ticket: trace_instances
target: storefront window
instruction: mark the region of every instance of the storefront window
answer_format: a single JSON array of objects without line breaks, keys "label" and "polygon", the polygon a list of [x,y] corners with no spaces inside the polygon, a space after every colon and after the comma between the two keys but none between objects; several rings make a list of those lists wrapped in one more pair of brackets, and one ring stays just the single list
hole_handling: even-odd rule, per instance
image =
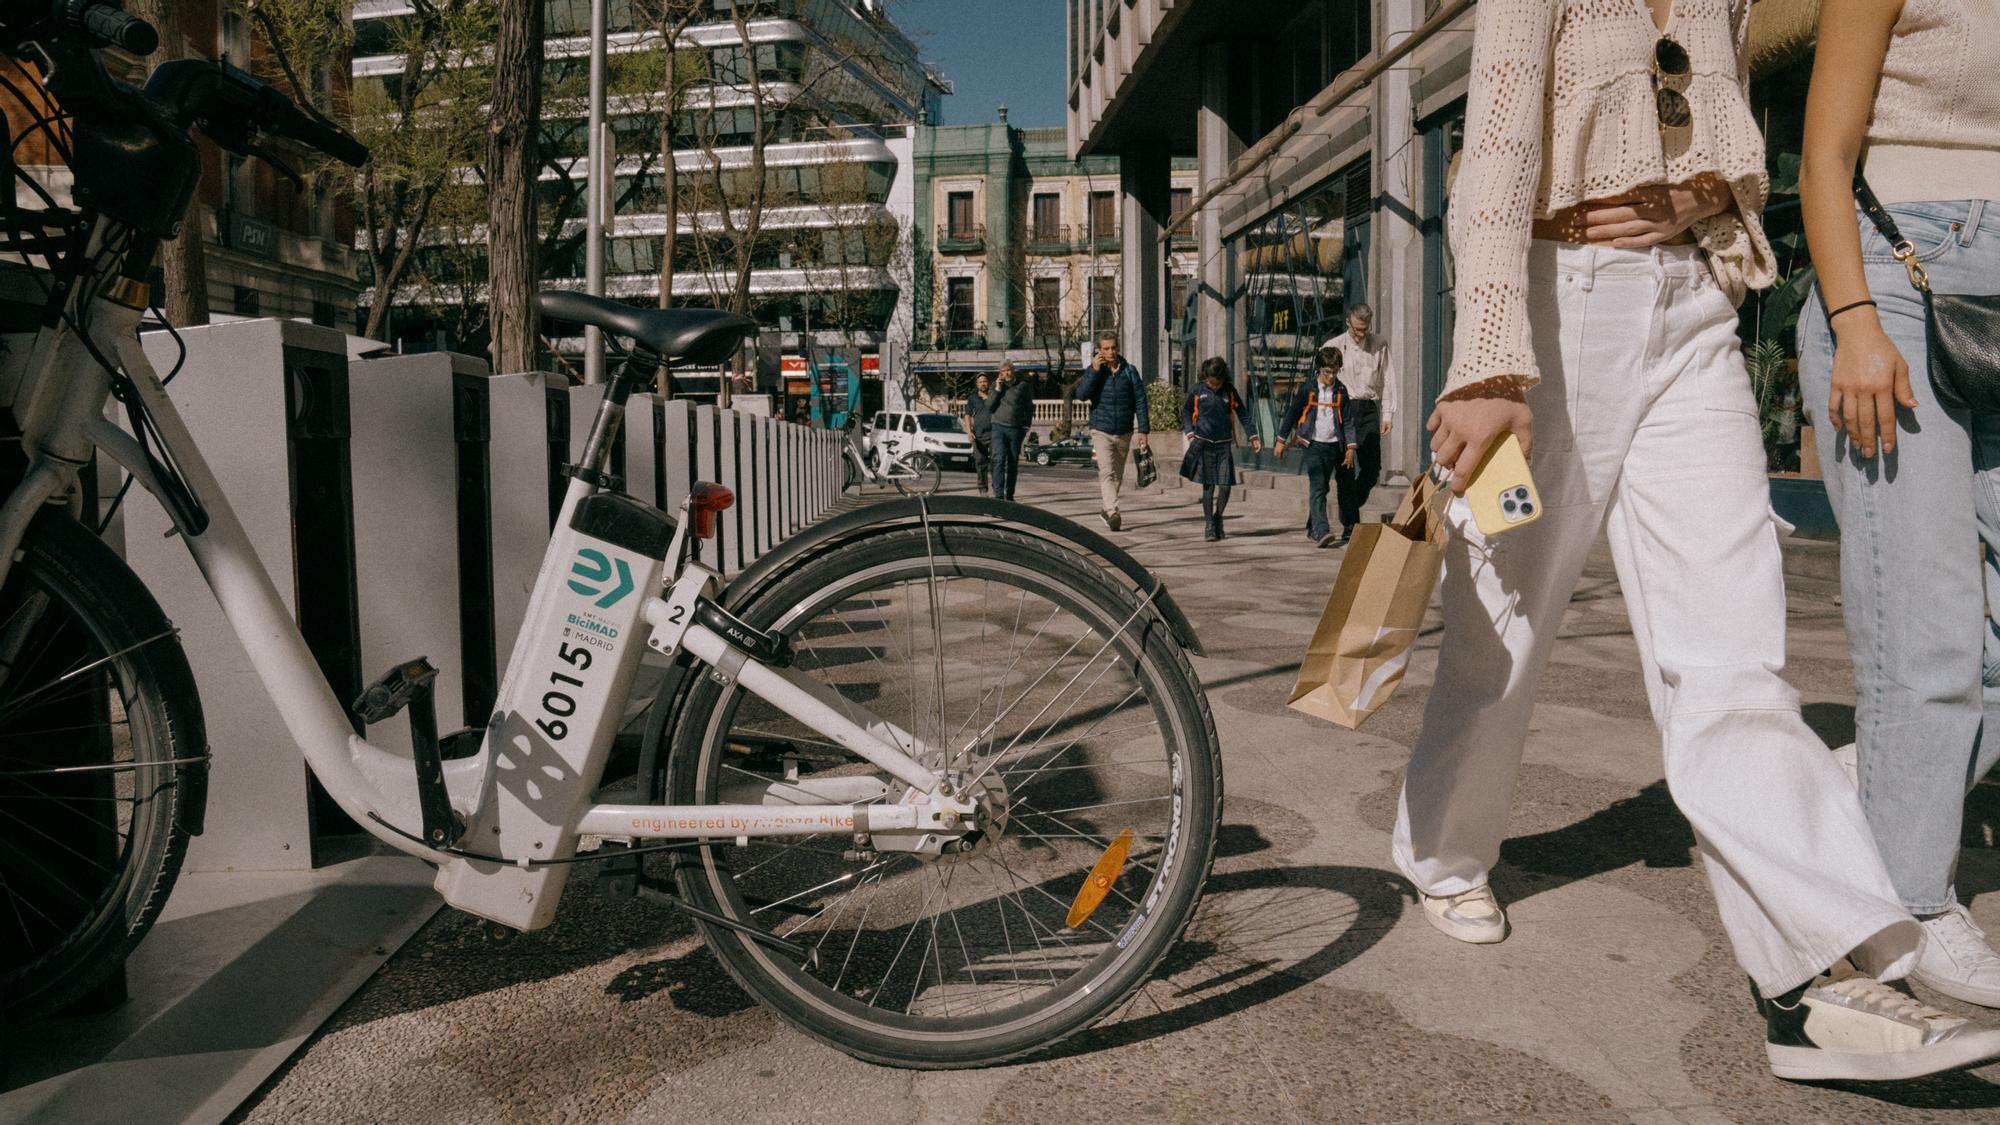
[{"label": "storefront window", "polygon": [[1366,260],[1365,232],[1348,221],[1350,194],[1358,207],[1367,205],[1365,160],[1248,229],[1238,243],[1238,268],[1244,280],[1244,313],[1236,354],[1243,357],[1246,386],[1266,441],[1274,436],[1274,403],[1283,401],[1301,381],[1311,378],[1313,356],[1322,342],[1341,332],[1351,285],[1359,285],[1358,271]]},{"label": "storefront window", "polygon": [[[1425,185],[1423,218],[1425,298],[1421,412],[1413,417],[1427,417],[1444,384],[1452,357],[1452,340],[1455,323],[1455,269],[1445,229],[1448,203],[1463,144],[1465,109],[1461,103],[1422,123],[1425,167]],[[1427,459],[1428,443],[1420,443]]]}]

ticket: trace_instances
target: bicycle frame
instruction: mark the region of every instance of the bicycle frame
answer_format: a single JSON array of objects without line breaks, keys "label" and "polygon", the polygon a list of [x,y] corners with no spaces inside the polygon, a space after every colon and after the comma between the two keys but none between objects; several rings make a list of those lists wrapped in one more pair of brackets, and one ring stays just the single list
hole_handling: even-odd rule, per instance
[{"label": "bicycle frame", "polygon": [[[949,792],[915,736],[803,675],[763,664],[696,619],[696,606],[715,592],[717,574],[685,560],[689,520],[682,519],[665,551],[640,550],[591,519],[599,489],[581,474],[572,478],[478,754],[443,764],[450,804],[466,823],[463,850],[425,840],[412,760],[359,737],[316,663],[234,512],[143,351],[137,331],[144,299],[117,282],[104,297],[74,299],[92,346],[119,362],[152,426],[157,450],[209,516],[205,528],[186,527],[145,446],[104,416],[113,381],[66,324],[42,328],[16,379],[1,382],[22,425],[30,472],[0,510],[0,583],[34,514],[47,503],[74,502],[78,470],[100,449],[162,501],[302,753],[329,794],[355,821],[389,845],[438,865],[438,892],[458,909],[516,929],[536,929],[550,922],[579,840],[585,835],[640,841],[839,834],[880,849],[914,851],[968,829],[976,805]],[[659,654],[686,655],[909,786],[900,792],[874,778],[811,779],[725,790],[723,804],[676,806],[595,803],[597,785],[643,652],[639,638]],[[607,394],[583,462],[600,469],[624,409]]]}]

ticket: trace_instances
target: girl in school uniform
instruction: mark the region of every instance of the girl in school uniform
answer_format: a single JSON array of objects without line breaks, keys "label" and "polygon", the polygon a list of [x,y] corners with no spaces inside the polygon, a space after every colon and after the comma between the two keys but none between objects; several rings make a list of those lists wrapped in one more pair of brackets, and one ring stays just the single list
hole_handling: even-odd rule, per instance
[{"label": "girl in school uniform", "polygon": [[1182,478],[1201,484],[1205,525],[1204,540],[1213,541],[1223,538],[1222,521],[1237,475],[1233,458],[1234,420],[1240,417],[1253,450],[1262,450],[1245,401],[1235,390],[1227,361],[1213,356],[1201,364],[1199,382],[1183,403],[1180,422],[1187,448],[1180,470]]}]

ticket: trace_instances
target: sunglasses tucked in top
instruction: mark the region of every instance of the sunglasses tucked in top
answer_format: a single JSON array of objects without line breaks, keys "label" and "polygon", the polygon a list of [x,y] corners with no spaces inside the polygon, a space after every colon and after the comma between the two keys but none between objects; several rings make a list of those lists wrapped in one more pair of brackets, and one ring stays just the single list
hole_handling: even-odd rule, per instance
[{"label": "sunglasses tucked in top", "polygon": [[1540,380],[1527,320],[1526,266],[1533,222],[1579,203],[1651,184],[1683,183],[1710,172],[1730,186],[1737,207],[1697,222],[1691,230],[1721,288],[1734,297],[1773,282],[1776,262],[1759,222],[1768,191],[1762,135],[1748,102],[1740,57],[1748,26],[1749,0],[1675,0],[1665,35],[1644,0],[1480,0],[1468,86],[1465,146],[1452,194],[1449,229],[1457,276],[1454,357],[1443,394],[1447,398],[1483,393],[1502,382],[1524,387]]}]

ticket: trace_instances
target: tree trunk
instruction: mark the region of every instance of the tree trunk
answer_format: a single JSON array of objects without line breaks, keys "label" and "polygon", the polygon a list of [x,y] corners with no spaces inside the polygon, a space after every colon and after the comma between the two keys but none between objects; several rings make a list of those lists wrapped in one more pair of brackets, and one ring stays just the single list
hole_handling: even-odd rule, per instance
[{"label": "tree trunk", "polygon": [[489,231],[489,326],[493,369],[497,374],[533,371],[537,358],[537,330],[533,298],[537,276],[537,225],[538,137],[541,97],[543,7],[541,0],[499,0],[486,165]]},{"label": "tree trunk", "polygon": [[[199,193],[190,202],[179,237],[161,242],[159,262],[164,278],[164,311],[168,323],[178,326],[202,325],[209,321],[203,238],[202,208]],[[188,52],[178,0],[132,0],[127,10],[151,23],[159,33],[159,46],[147,61],[148,72],[163,62],[204,52]]]}]

